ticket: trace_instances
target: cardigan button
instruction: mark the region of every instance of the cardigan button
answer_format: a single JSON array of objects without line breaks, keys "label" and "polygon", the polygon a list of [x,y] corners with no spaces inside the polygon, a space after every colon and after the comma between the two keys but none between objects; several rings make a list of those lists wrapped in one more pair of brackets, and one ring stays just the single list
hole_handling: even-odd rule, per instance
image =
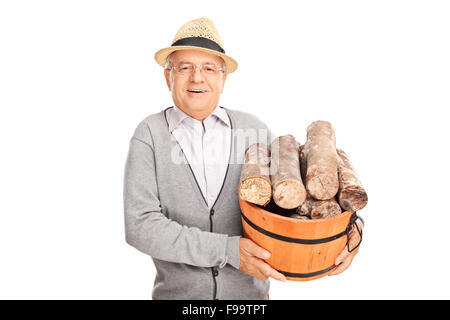
[{"label": "cardigan button", "polygon": [[210,215],[213,216],[214,214],[214,209],[211,209],[210,211]]}]

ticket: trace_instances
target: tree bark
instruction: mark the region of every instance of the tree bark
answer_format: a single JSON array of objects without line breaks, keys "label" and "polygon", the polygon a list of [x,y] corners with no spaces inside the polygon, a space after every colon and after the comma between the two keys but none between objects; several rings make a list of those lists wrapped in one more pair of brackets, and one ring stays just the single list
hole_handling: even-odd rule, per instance
[{"label": "tree bark", "polygon": [[304,147],[304,151],[306,156],[307,169],[306,176],[306,188],[311,196],[318,200],[327,200],[333,198],[337,193],[339,188],[338,169],[338,157],[336,151],[336,143],[334,130],[329,122],[323,121],[317,121],[310,124],[307,129],[307,139]]},{"label": "tree bark", "polygon": [[306,157],[304,149],[305,149],[305,145],[301,145],[299,148],[299,152],[300,170],[302,179],[305,183],[306,179],[306,174],[307,168]]},{"label": "tree bark", "polygon": [[368,197],[366,192],[361,183],[353,167],[348,158],[347,154],[341,149],[337,149],[337,153],[339,157],[339,163],[338,169],[339,177],[339,186],[338,199],[339,203],[344,210],[353,211],[361,210],[366,205],[368,201]]},{"label": "tree bark", "polygon": [[292,135],[286,135],[276,138],[271,145],[271,155],[270,174],[273,190],[273,198],[275,202],[279,207],[287,209],[293,209],[301,205],[306,200],[306,191],[300,174],[299,153],[299,145]]},{"label": "tree bark", "polygon": [[297,209],[297,213],[303,216],[307,216],[313,219],[328,218],[340,214],[342,211],[339,205],[334,198],[326,200],[317,200],[308,195],[306,201]]},{"label": "tree bark", "polygon": [[241,199],[245,200],[252,203],[264,206],[271,200],[272,194],[272,187],[270,179],[270,152],[267,146],[262,143],[257,143],[252,145],[247,149],[245,154],[244,163],[242,167],[240,179],[239,192]]}]

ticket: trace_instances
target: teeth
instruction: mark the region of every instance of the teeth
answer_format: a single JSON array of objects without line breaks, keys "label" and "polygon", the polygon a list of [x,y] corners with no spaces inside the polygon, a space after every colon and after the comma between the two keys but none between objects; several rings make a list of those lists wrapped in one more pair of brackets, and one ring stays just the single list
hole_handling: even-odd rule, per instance
[{"label": "teeth", "polygon": [[194,92],[203,92],[203,90],[189,90],[187,91]]}]

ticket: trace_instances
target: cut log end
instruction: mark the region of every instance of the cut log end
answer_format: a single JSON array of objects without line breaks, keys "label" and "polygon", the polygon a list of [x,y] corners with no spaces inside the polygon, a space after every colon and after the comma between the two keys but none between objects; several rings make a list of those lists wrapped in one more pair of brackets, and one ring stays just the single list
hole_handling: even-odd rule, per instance
[{"label": "cut log end", "polygon": [[327,218],[335,216],[341,213],[342,213],[342,211],[339,205],[336,201],[332,200],[327,200],[329,201],[321,201],[319,205],[313,209],[311,211],[310,215],[311,219],[316,219]]},{"label": "cut log end", "polygon": [[304,204],[296,210],[298,215],[307,216],[312,219],[317,219],[328,218],[342,213],[341,208],[335,199],[323,200],[316,200],[310,197],[308,197]]},{"label": "cut log end", "polygon": [[338,197],[339,203],[344,210],[352,211],[356,211],[360,210],[365,207],[368,202],[368,198],[367,194],[363,188],[358,186],[351,186],[341,191]]},{"label": "cut log end", "polygon": [[294,209],[300,206],[306,199],[306,191],[302,183],[296,180],[285,180],[280,182],[274,187],[274,191],[273,198],[276,204],[280,207],[286,209]]},{"label": "cut log end", "polygon": [[268,204],[271,198],[272,194],[272,188],[270,182],[263,178],[259,177],[250,177],[241,182],[239,187],[239,191],[241,199],[259,205],[264,206]]},{"label": "cut log end", "polygon": [[337,193],[339,189],[339,181],[337,176],[332,176],[325,174],[320,174],[314,176],[307,180],[306,187],[310,195],[314,198],[318,200],[327,200],[333,198]]}]

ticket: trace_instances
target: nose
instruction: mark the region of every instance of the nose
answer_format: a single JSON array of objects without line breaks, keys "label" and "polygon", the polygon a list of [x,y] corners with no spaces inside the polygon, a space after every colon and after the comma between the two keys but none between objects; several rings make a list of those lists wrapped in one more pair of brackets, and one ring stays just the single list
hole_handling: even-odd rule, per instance
[{"label": "nose", "polygon": [[200,66],[196,65],[194,68],[194,69],[191,76],[192,77],[192,81],[196,83],[201,82],[203,82],[203,74],[201,69]]}]

